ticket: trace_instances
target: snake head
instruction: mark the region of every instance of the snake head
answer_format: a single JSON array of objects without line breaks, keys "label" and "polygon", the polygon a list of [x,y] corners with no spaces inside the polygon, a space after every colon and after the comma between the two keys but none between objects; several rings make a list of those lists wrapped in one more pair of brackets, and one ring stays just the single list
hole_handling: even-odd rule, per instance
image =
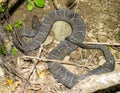
[{"label": "snake head", "polygon": [[35,14],[32,19],[32,28],[36,31],[40,29],[40,23],[38,18]]}]

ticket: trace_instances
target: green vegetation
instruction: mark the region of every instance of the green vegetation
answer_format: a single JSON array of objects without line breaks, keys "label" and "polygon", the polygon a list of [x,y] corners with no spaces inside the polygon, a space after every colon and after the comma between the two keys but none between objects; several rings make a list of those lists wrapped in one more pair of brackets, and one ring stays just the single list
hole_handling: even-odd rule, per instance
[{"label": "green vegetation", "polygon": [[6,27],[7,32],[8,31],[11,31],[13,28],[11,24],[8,24]]},{"label": "green vegetation", "polygon": [[35,3],[30,0],[27,0],[27,9],[30,11],[32,11],[35,5],[33,4]]},{"label": "green vegetation", "polygon": [[[7,45],[6,44],[2,44],[4,45],[0,47],[0,54],[6,55],[7,53]],[[12,55],[16,55],[17,51],[15,47],[12,47],[11,49],[11,53]]]},{"label": "green vegetation", "polygon": [[[45,4],[45,0],[26,0],[27,4],[27,8],[30,12],[31,11],[33,10],[35,6],[39,8],[43,8]],[[5,28],[9,33],[11,31],[15,28],[20,28],[22,25],[22,21],[20,20],[16,21],[18,22],[7,24]],[[10,8],[6,6],[8,5],[4,3],[6,2],[1,2],[0,5],[0,13],[2,13],[4,15],[5,12],[9,12],[5,10],[7,10],[7,8]],[[0,54],[6,55],[7,53],[7,46],[8,45],[4,44],[0,47]],[[10,51],[11,53],[11,55],[15,55],[17,52],[15,47],[12,47]]]},{"label": "green vegetation", "polygon": [[40,7],[38,8],[43,8],[45,4],[45,0],[33,0],[35,1],[31,0],[26,0],[27,4],[27,9],[30,11],[32,11],[35,6]]},{"label": "green vegetation", "polygon": [[16,55],[17,51],[15,47],[12,47],[11,49],[11,53],[12,55]]},{"label": "green vegetation", "polygon": [[120,31],[117,35],[116,33],[116,38],[119,42],[120,40]]},{"label": "green vegetation", "polygon": [[0,47],[0,54],[6,55],[7,51],[6,50],[7,46],[6,48],[6,44],[2,44],[4,45]]},{"label": "green vegetation", "polygon": [[43,0],[34,0],[34,2],[36,6],[41,8],[44,7],[45,1]]},{"label": "green vegetation", "polygon": [[22,22],[23,21],[19,20],[15,23],[15,27],[18,28],[20,28],[22,24]]},{"label": "green vegetation", "polygon": [[22,26],[22,22],[23,21],[19,20],[14,24],[8,24],[6,27],[7,32],[8,31],[12,31],[14,27],[19,28]]},{"label": "green vegetation", "polygon": [[0,12],[5,12],[6,11],[6,7],[4,3],[1,3],[0,6]]}]

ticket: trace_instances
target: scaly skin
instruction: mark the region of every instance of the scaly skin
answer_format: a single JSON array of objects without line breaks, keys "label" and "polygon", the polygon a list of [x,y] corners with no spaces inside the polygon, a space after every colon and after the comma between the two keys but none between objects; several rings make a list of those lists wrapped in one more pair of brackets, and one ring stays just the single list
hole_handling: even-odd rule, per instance
[{"label": "scaly skin", "polygon": [[[50,59],[54,59],[61,60],[68,54],[80,46],[80,47],[88,49],[98,49],[102,50],[106,60],[106,63],[105,63],[101,66],[88,72],[87,74],[80,76],[74,74],[67,69],[61,64],[57,62],[48,62],[48,66],[49,70],[57,80],[59,82],[65,85],[66,87],[71,88],[77,83],[81,80],[85,79],[84,78],[94,74],[98,74],[108,72],[113,70],[114,68],[115,63],[114,59],[112,55],[109,51],[106,46],[102,45],[87,45],[83,44],[83,43],[85,36],[86,31],[85,29],[85,25],[83,21],[79,15],[70,10],[55,10],[47,15],[42,22],[40,26],[40,24],[37,19],[36,16],[33,17],[32,26],[35,31],[35,33],[30,31],[27,33],[23,30],[22,32],[22,30],[18,33],[16,33],[16,36],[13,42],[21,51],[25,53],[33,50],[38,48],[45,40],[48,35],[50,30],[55,22],[58,21],[64,21],[70,24],[72,29],[73,30],[71,35],[70,36],[66,38],[66,40],[62,42],[56,47],[51,51],[48,58]],[[22,36],[26,36],[31,37],[33,38],[31,42],[24,42],[26,41],[22,40]],[[17,39],[18,38],[20,39]]]}]

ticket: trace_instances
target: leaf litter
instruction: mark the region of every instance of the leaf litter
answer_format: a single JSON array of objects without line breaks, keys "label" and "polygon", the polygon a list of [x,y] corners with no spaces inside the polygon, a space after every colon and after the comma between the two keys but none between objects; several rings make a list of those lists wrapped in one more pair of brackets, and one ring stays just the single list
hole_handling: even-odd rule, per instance
[{"label": "leaf litter", "polygon": [[[45,62],[39,61],[35,64],[33,63],[35,59],[27,59],[26,61],[19,59],[20,60],[16,59],[24,56],[23,54],[18,51],[17,51],[16,55],[11,57],[10,56],[6,58],[6,62],[10,62],[17,70],[17,72],[21,73],[20,75],[24,77],[23,82],[22,79],[17,76],[12,74],[12,73],[7,75],[7,76],[4,76],[5,71],[4,73],[3,69],[0,70],[1,75],[5,77],[0,79],[0,92],[9,93],[12,91],[15,93],[23,93],[23,91],[26,93],[31,93],[36,91],[36,93],[59,93],[63,92],[67,90],[64,86],[57,82],[47,69],[47,65]],[[84,0],[80,0],[78,5],[76,5],[75,10],[73,7],[73,11],[76,11],[84,19],[86,26],[87,33],[86,36],[85,41],[89,41],[108,42],[118,42],[115,38],[114,39],[115,35],[119,30],[117,26],[115,25],[118,25],[117,17],[118,19],[117,12],[118,12],[116,8],[117,4],[117,1],[110,1],[104,0],[101,2],[94,0],[95,1]],[[74,65],[68,65],[64,64],[68,69],[75,73],[80,75],[81,74],[86,73],[90,70],[99,66],[103,64],[105,61],[104,57],[101,51],[97,50],[88,50],[80,48],[77,49],[65,57],[64,62],[69,61],[74,63]],[[69,36],[71,32],[71,28],[68,24],[59,22],[60,23],[55,24],[51,30],[51,32],[44,44],[43,49],[42,56],[46,57],[50,54],[49,53],[60,41],[64,41],[65,37]],[[37,9],[32,11],[33,14],[26,9],[24,5],[20,6],[13,16],[12,15],[11,20],[16,22],[18,20],[24,15],[23,22],[27,26],[31,28],[31,26],[27,24],[31,22],[32,21],[26,20],[28,21],[24,21],[26,17],[32,18],[32,15],[35,14],[41,19],[49,12],[53,10],[54,8],[50,2],[49,0],[46,0],[46,4],[45,8],[41,9]],[[118,51],[111,49],[109,50],[113,53],[114,57],[120,61],[120,55],[119,51]],[[31,55],[35,56],[36,55],[38,51],[36,51],[31,53]],[[30,78],[26,85],[26,80],[28,77]],[[40,14],[44,12],[44,16]],[[29,76],[30,72],[34,72],[31,75],[30,74]],[[24,10],[24,13],[17,13],[19,12],[23,12]],[[7,41],[11,42],[10,40]],[[8,75],[9,78],[7,78]],[[108,23],[111,22],[113,23]],[[110,27],[113,26],[112,28]],[[66,31],[63,30],[65,29]]]}]

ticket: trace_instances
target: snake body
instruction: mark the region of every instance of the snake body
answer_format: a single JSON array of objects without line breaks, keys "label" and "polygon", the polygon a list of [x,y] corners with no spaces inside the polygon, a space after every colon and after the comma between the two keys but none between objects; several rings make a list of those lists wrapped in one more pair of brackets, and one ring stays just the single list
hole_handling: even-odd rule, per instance
[{"label": "snake body", "polygon": [[[51,51],[48,58],[50,59],[54,59],[61,60],[68,54],[80,46],[80,47],[88,49],[98,49],[102,50],[103,53],[106,60],[106,63],[105,63],[101,66],[88,72],[87,74],[79,76],[71,72],[67,69],[61,64],[57,62],[48,62],[48,68],[49,70],[57,80],[59,82],[65,85],[66,87],[71,88],[77,83],[81,80],[85,79],[84,78],[94,74],[98,74],[108,72],[113,70],[114,68],[115,62],[113,56],[109,51],[106,46],[102,45],[87,45],[83,44],[83,43],[85,36],[86,31],[85,29],[85,25],[81,17],[76,13],[70,10],[66,10],[65,9],[61,10],[56,10],[49,13],[48,14],[44,19],[40,25],[35,16],[33,18],[33,24],[32,26],[35,31],[35,33],[29,31],[29,33],[24,31],[18,32],[19,33],[18,37],[20,38],[18,39],[14,38],[13,42],[21,51],[28,52],[38,48],[45,40],[48,35],[50,30],[55,22],[58,21],[64,21],[71,25],[72,30],[72,34]],[[26,42],[21,39],[22,37],[23,36],[29,36],[33,37],[32,41],[28,42]]]}]

